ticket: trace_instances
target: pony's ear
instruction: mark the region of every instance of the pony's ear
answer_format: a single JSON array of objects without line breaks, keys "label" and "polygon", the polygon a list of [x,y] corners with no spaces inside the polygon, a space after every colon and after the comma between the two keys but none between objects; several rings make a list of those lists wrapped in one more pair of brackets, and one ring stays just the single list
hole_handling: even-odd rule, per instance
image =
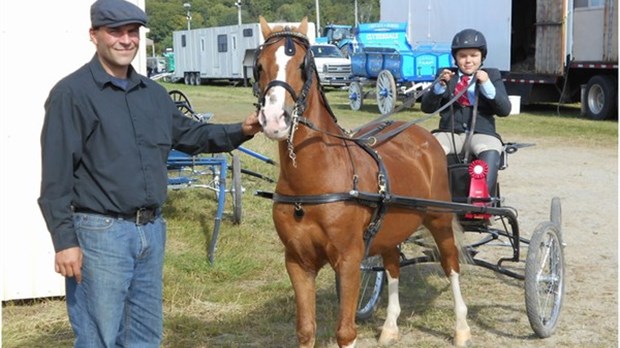
[{"label": "pony's ear", "polygon": [[302,20],[300,24],[297,29],[297,31],[305,35],[307,35],[308,25],[308,19],[306,15]]},{"label": "pony's ear", "polygon": [[270,35],[272,31],[270,27],[267,22],[263,16],[259,16],[259,21],[263,37],[266,38]]}]

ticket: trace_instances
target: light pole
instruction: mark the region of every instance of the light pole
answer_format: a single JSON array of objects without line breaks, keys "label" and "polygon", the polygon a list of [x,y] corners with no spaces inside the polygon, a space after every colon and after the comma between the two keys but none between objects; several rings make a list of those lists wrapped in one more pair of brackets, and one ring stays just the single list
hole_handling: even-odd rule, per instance
[{"label": "light pole", "polygon": [[191,8],[191,4],[189,3],[184,3],[183,6],[186,10],[187,12],[186,16],[187,20],[187,30],[189,31],[191,28],[191,11],[190,13]]},{"label": "light pole", "polygon": [[238,25],[241,25],[242,23],[241,5],[241,0],[237,0],[235,3],[238,9]]},{"label": "light pole", "polygon": [[319,0],[315,0],[316,16],[316,29],[317,33],[316,36],[319,37],[321,36],[320,23],[320,13],[319,4]]}]

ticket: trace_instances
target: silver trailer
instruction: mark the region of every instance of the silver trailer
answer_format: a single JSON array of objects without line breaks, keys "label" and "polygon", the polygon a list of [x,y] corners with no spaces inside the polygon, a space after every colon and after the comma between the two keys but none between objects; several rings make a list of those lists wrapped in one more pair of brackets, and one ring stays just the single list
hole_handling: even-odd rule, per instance
[{"label": "silver trailer", "polygon": [[507,90],[512,95],[519,96],[521,104],[552,102],[581,102],[583,114],[592,119],[602,119],[617,118],[618,112],[617,98],[618,94],[618,0],[399,0],[381,0],[381,21],[408,21],[409,33],[411,42],[421,41],[450,42],[455,33],[467,27],[474,28],[484,33],[489,47],[489,55],[484,65],[497,68],[502,71]]},{"label": "silver trailer", "polygon": [[[233,82],[246,84],[252,77],[254,55],[257,48],[264,40],[258,22],[248,24],[214,27],[177,31],[173,32],[173,46],[175,58],[175,70],[173,74],[173,79],[182,81],[188,85],[197,85],[214,80],[227,80]],[[316,32],[314,23],[309,23],[308,34],[311,43],[315,42]],[[270,23],[270,26],[283,25],[296,26],[300,23]]]}]

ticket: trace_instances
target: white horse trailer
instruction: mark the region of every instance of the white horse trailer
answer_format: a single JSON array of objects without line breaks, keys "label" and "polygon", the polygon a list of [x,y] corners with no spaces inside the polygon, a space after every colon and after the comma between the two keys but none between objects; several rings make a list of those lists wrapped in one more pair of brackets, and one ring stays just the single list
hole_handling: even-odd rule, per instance
[{"label": "white horse trailer", "polygon": [[[264,42],[259,23],[203,28],[178,31],[173,32],[173,47],[175,58],[175,70],[173,74],[173,79],[182,81],[188,85],[198,85],[211,80],[224,80],[247,83],[252,76],[255,50]],[[309,23],[308,33],[311,44],[315,42],[315,31],[314,23]],[[296,26],[300,23],[270,23],[270,26],[282,25]]]},{"label": "white horse trailer", "polygon": [[381,21],[407,21],[409,26],[410,41],[450,42],[454,34],[467,27],[477,29],[485,35],[488,44],[489,54],[484,64],[501,70],[509,94],[519,96],[521,104],[553,102],[581,102],[582,113],[592,119],[616,118],[618,114],[618,0],[444,0],[440,1],[424,0],[381,0]]}]

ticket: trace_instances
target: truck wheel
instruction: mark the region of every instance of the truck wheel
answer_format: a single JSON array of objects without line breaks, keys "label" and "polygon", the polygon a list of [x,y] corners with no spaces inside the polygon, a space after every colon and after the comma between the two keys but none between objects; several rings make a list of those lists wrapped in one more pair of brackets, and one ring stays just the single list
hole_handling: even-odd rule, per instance
[{"label": "truck wheel", "polygon": [[190,80],[190,73],[184,73],[184,84],[186,85],[190,85],[191,81]]},{"label": "truck wheel", "polygon": [[596,120],[602,120],[611,118],[617,114],[617,91],[615,82],[612,76],[597,75],[590,78],[586,86],[585,99],[581,101],[585,104],[586,115],[591,119]]}]

